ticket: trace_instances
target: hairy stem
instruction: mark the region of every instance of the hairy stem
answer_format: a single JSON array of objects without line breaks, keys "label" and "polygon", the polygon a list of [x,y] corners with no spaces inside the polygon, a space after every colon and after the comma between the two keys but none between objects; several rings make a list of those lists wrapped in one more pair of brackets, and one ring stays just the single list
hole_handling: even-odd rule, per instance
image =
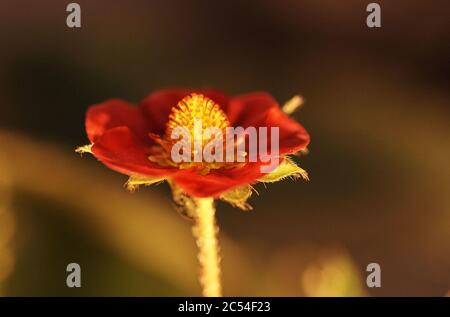
[{"label": "hairy stem", "polygon": [[222,296],[222,290],[220,276],[220,265],[219,244],[217,239],[218,229],[215,220],[215,215],[214,198],[199,198],[194,200],[196,201],[195,224],[193,228],[193,232],[197,245],[199,249],[198,258],[201,266],[200,281],[203,291],[203,295],[209,297],[217,297]]}]

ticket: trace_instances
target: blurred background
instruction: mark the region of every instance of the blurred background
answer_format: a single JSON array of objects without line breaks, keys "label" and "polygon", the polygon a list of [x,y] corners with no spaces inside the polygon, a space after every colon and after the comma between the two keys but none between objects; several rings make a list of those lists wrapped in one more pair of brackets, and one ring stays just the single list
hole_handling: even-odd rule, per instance
[{"label": "blurred background", "polygon": [[[449,83],[450,29],[448,1],[377,1],[382,7],[382,28],[369,29],[366,25],[366,5],[372,1],[295,0],[283,1],[94,1],[80,0],[82,28],[70,30],[66,25],[68,1],[41,1],[3,0],[0,5],[0,295],[41,296],[173,296],[200,295],[196,250],[189,223],[174,211],[168,185],[142,189],[132,194],[122,188],[127,178],[108,169],[87,154],[83,159],[73,149],[88,142],[84,129],[86,107],[114,96],[136,102],[152,91],[170,86],[215,87],[232,95],[258,90],[270,91],[281,103],[300,93],[307,101],[296,117],[313,136],[309,154],[301,158],[299,164],[310,173],[311,182],[285,182],[255,188],[260,192],[251,199],[254,210],[246,213],[219,202],[218,206],[225,295],[286,296],[443,296],[450,290],[450,104]],[[66,265],[72,262],[81,264],[82,288],[66,288]],[[366,288],[366,266],[373,261],[381,265],[382,288]]]}]

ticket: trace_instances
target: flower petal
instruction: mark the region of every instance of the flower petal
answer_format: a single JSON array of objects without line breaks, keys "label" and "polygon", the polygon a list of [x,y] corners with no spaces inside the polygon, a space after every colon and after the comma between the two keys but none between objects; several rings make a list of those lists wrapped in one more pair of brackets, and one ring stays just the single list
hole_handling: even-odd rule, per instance
[{"label": "flower petal", "polygon": [[228,102],[228,97],[218,90],[210,89],[202,89],[196,90],[184,88],[173,88],[171,89],[166,89],[157,91],[144,98],[140,105],[148,121],[151,130],[150,132],[161,135],[164,134],[169,115],[172,108],[178,104],[178,102],[191,93],[197,93],[202,94],[216,102],[222,107],[225,108]]},{"label": "flower petal", "polygon": [[250,126],[259,127],[265,120],[268,112],[271,108],[278,107],[276,100],[270,95],[264,92],[254,92],[246,94],[232,97],[226,110],[226,113],[231,124],[233,127],[240,126],[245,128]]},{"label": "flower petal", "polygon": [[268,144],[270,148],[270,127],[279,127],[279,154],[286,154],[293,153],[305,148],[309,143],[310,138],[304,127],[284,114],[275,99],[267,93],[261,92],[257,92],[234,97],[230,101],[227,110],[227,115],[233,127],[240,126],[244,128],[251,127],[259,128],[260,127],[268,127]]},{"label": "flower petal", "polygon": [[91,150],[94,156],[108,167],[116,171],[127,175],[158,176],[170,175],[179,169],[168,168],[162,167],[148,160],[148,145],[135,135],[129,127],[117,127],[107,131],[100,137],[98,137]]},{"label": "flower petal", "polygon": [[141,110],[137,107],[125,101],[118,99],[111,99],[101,103],[91,106],[87,112],[86,119],[86,132],[91,142],[95,143],[97,139],[103,135],[107,130],[121,126],[128,126],[133,132],[144,140],[147,138],[148,128],[146,121]]},{"label": "flower petal", "polygon": [[254,183],[259,178],[263,175],[260,170],[261,163],[248,163],[243,166],[238,168],[213,170],[207,175],[200,175],[192,170],[181,170],[175,174],[173,179],[178,186],[179,186],[188,194],[195,197],[213,197],[218,198],[221,194],[230,190],[238,186]]},{"label": "flower petal", "polygon": [[273,108],[269,111],[266,123],[268,127],[279,127],[279,154],[286,154],[295,153],[306,148],[310,141],[310,137],[308,133],[304,127],[300,124],[282,112],[279,107]]}]

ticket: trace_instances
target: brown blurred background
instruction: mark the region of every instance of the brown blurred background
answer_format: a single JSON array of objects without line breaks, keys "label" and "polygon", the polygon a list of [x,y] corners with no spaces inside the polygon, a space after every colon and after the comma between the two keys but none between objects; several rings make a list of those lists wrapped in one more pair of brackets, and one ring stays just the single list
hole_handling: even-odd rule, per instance
[{"label": "brown blurred background", "polygon": [[[174,211],[167,185],[142,189],[132,195],[124,190],[125,176],[114,173],[90,157],[81,158],[72,151],[87,142],[84,130],[84,114],[89,105],[114,96],[136,102],[153,90],[169,86],[216,87],[232,95],[257,90],[270,91],[281,103],[298,93],[305,98],[306,104],[296,116],[312,135],[309,155],[301,158],[300,165],[310,173],[311,182],[285,182],[257,188],[259,195],[250,199],[255,211],[245,213],[221,203],[217,206],[223,255],[224,295],[321,296],[443,296],[450,290],[450,104],[449,83],[450,29],[448,1],[377,1],[382,7],[382,28],[370,29],[365,25],[367,0],[281,1],[77,1],[81,6],[82,28],[66,28],[66,6],[70,1],[39,1],[5,0],[0,2],[0,295],[133,296],[200,295],[195,248],[189,224]],[[370,289],[365,286],[366,267],[372,261],[382,265],[382,288]],[[82,268],[82,289],[66,288],[66,264],[77,261]]]}]

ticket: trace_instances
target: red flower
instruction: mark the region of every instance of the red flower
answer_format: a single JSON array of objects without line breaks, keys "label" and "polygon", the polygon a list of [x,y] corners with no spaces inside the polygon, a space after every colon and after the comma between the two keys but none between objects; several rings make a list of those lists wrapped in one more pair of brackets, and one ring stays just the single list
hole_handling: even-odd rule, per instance
[{"label": "red flower", "polygon": [[279,150],[280,156],[297,152],[305,148],[309,142],[309,135],[303,127],[282,112],[277,102],[268,93],[256,92],[238,96],[229,97],[218,91],[211,90],[168,89],[152,93],[141,102],[139,106],[135,106],[123,100],[113,99],[91,106],[88,110],[86,118],[86,132],[92,144],[91,151],[96,158],[113,170],[132,176],[151,177],[165,177],[179,186],[188,194],[195,197],[218,197],[223,193],[238,186],[254,183],[264,175],[260,170],[261,162],[249,162],[231,166],[218,166],[205,169],[195,165],[189,166],[180,166],[164,159],[167,143],[165,136],[170,122],[177,124],[173,114],[180,101],[194,93],[206,102],[212,100],[218,106],[216,110],[222,121],[233,127],[279,127]]}]

